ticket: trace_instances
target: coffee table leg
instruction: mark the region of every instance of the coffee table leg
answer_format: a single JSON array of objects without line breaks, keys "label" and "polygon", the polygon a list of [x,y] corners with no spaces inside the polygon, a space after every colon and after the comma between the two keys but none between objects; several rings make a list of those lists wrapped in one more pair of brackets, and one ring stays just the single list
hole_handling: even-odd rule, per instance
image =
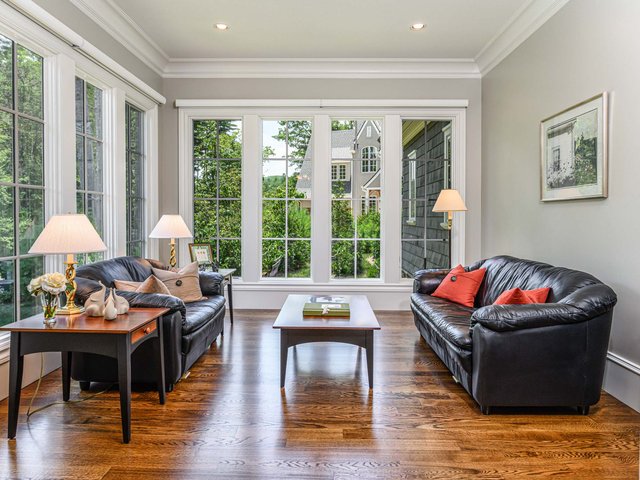
[{"label": "coffee table leg", "polygon": [[286,330],[282,329],[281,331],[280,348],[280,388],[284,388],[285,383],[286,371],[287,360],[288,354],[288,334]]},{"label": "coffee table leg", "polygon": [[373,335],[373,331],[366,331],[365,334],[365,345],[367,361],[368,381],[370,390],[373,388],[373,370],[374,350]]},{"label": "coffee table leg", "polygon": [[20,332],[11,332],[10,357],[9,394],[8,417],[8,438],[13,439],[16,435],[21,393],[21,387],[23,375],[23,365],[24,357],[20,355]]},{"label": "coffee table leg", "polygon": [[120,401],[123,443],[129,443],[131,436],[131,371],[129,337],[128,335],[120,335],[121,338],[118,339],[118,374]]}]

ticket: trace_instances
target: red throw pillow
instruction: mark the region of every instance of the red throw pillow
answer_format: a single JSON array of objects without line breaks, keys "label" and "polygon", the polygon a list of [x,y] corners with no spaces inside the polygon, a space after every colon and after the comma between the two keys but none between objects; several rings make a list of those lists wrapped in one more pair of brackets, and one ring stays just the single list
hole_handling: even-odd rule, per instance
[{"label": "red throw pillow", "polygon": [[478,269],[470,272],[466,272],[463,267],[460,265],[451,270],[434,292],[432,296],[449,300],[453,302],[461,304],[468,307],[473,307],[475,298],[484,277],[486,270],[485,268]]},{"label": "red throw pillow", "polygon": [[514,288],[504,292],[498,297],[494,303],[494,305],[514,304],[524,304],[545,303],[550,290],[549,288],[543,288],[532,290],[522,290],[519,288]]}]

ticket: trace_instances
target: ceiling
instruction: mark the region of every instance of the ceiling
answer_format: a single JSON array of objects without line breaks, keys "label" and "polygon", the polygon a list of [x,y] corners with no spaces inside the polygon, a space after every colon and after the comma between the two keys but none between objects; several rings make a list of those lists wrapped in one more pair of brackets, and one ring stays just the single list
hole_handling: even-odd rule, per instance
[{"label": "ceiling", "polygon": [[[502,60],[570,0],[68,0],[158,74],[170,78],[220,78],[478,78]],[[411,32],[412,23],[425,23],[426,29]],[[228,31],[219,31],[213,26],[218,22],[230,25]]]},{"label": "ceiling", "polygon": [[[473,59],[494,36],[499,33],[529,0],[179,0],[111,0],[171,59],[223,58],[360,58]],[[409,26],[417,21],[427,25],[423,31],[410,31]],[[216,30],[213,25],[218,22],[227,23],[231,28],[227,31]]]}]

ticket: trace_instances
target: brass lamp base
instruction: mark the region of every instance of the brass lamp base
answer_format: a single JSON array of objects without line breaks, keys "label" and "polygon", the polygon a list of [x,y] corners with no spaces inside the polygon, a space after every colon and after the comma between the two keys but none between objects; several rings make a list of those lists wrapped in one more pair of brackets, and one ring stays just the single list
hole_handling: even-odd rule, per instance
[{"label": "brass lamp base", "polygon": [[65,306],[57,309],[56,314],[63,315],[72,315],[79,314],[85,311],[84,307],[76,305],[74,301],[77,288],[75,280],[76,273],[75,268],[76,263],[73,254],[68,254],[66,262],[63,263],[66,265],[65,274],[68,286],[67,287],[66,294],[67,302]]}]

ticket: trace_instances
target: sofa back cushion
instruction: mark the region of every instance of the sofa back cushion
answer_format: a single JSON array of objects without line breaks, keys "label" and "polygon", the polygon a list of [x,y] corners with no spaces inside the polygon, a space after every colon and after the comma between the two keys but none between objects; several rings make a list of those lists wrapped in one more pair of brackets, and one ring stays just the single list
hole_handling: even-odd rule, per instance
[{"label": "sofa back cushion", "polygon": [[141,258],[128,256],[111,259],[81,266],[77,268],[77,276],[95,281],[100,281],[107,287],[115,287],[115,280],[119,280],[139,282],[145,281],[152,273],[152,265],[146,260]]},{"label": "sofa back cushion", "polygon": [[479,268],[487,268],[484,280],[476,297],[475,307],[492,305],[503,292],[516,288],[524,290],[532,290],[540,288],[551,288],[546,302],[554,303],[559,301],[579,289],[587,286],[601,283],[598,279],[586,273],[561,267],[555,267],[544,263],[520,259],[508,256],[496,256],[476,263],[468,267],[467,270],[475,270]]}]

